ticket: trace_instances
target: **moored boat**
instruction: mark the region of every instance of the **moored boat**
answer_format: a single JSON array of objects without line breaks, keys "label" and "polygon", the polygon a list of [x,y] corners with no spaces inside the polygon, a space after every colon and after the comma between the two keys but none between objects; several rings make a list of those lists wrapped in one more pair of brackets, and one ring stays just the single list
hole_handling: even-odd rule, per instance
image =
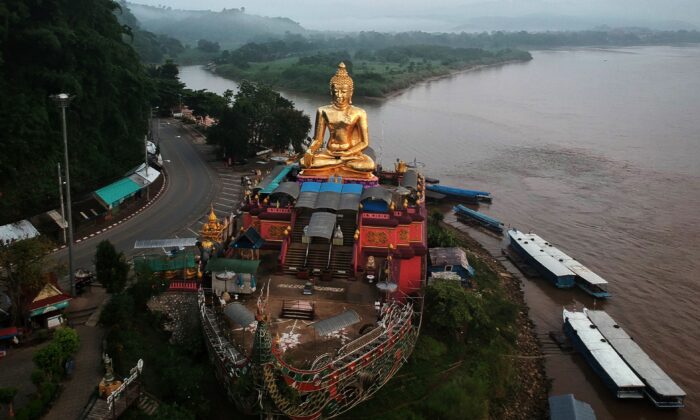
[{"label": "moored boat", "polygon": [[[522,238],[519,242],[526,241],[531,245],[528,249],[537,254],[542,254],[546,255],[541,259],[550,259],[555,263],[557,263],[574,275],[574,284],[587,293],[597,298],[609,298],[611,295],[607,289],[608,282],[604,279],[573,258],[568,255],[538,235],[532,233],[524,234],[520,231],[517,237]],[[511,244],[513,247],[513,237],[511,234]]]},{"label": "moored boat", "polygon": [[487,201],[491,202],[491,197],[489,192],[476,190],[472,190],[433,184],[434,185],[426,185],[426,190],[444,195],[450,198],[462,200],[469,202]]},{"label": "moored boat", "polygon": [[594,371],[618,399],[641,399],[646,386],[642,381],[631,369],[592,323],[584,312],[567,311],[563,309],[564,332],[571,341],[573,346],[584,358]]},{"label": "moored boat", "polygon": [[660,408],[683,408],[684,404],[685,393],[637,344],[605,311],[584,309],[584,312],[590,321],[618,354],[646,385],[644,393],[651,401],[655,405]]},{"label": "moored boat", "polygon": [[560,262],[542,250],[540,246],[531,240],[530,234],[526,234],[516,229],[510,229],[508,233],[511,247],[530,264],[535,267],[540,274],[559,288],[572,288],[575,284],[575,274]]},{"label": "moored boat", "polygon": [[458,205],[453,208],[454,213],[461,217],[468,218],[479,223],[479,224],[500,234],[503,230],[503,223],[496,219],[492,217],[479,212],[468,208],[462,205]]}]

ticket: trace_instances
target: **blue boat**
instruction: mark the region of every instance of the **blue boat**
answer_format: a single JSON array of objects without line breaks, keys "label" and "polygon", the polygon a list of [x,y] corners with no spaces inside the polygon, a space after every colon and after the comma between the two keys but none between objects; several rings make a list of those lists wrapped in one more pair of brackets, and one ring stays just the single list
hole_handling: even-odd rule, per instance
[{"label": "blue boat", "polygon": [[429,191],[445,195],[451,198],[457,199],[461,199],[472,202],[481,201],[491,201],[491,197],[489,192],[451,187],[440,185],[426,185],[426,189]]},{"label": "blue boat", "polygon": [[530,239],[530,234],[527,235],[515,229],[510,229],[508,233],[511,247],[524,259],[531,265],[545,278],[554,284],[557,288],[571,288],[575,286],[575,274],[560,262],[548,254],[544,252],[540,246]]},{"label": "blue boat", "polygon": [[611,345],[591,322],[586,313],[570,311],[563,309],[564,332],[571,341],[573,346],[584,358],[594,371],[603,381],[608,388],[620,399],[640,399],[644,397],[645,385],[619,355]]},{"label": "blue boat", "polygon": [[476,221],[485,227],[495,231],[502,234],[503,228],[502,229],[503,223],[496,219],[474,210],[468,208],[462,205],[458,205],[453,207],[453,211],[459,216],[467,217]]}]

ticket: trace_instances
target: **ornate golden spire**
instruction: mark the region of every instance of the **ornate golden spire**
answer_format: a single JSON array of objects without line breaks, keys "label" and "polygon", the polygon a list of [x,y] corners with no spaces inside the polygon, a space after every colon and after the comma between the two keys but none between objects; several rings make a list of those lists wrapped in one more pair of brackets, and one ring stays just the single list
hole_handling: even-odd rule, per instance
[{"label": "ornate golden spire", "polygon": [[218,220],[216,215],[214,211],[213,204],[211,206],[211,210],[208,219],[211,224],[214,224],[219,221]]},{"label": "ornate golden spire", "polygon": [[344,85],[348,86],[351,90],[355,87],[352,79],[349,75],[346,68],[345,64],[342,62],[338,64],[338,68],[334,76],[330,80],[330,86],[332,89],[333,85]]}]

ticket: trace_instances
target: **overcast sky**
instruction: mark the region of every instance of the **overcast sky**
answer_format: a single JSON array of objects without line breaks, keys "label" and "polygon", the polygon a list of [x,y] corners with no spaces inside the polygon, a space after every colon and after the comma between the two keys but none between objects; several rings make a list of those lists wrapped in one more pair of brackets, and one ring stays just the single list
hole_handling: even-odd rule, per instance
[{"label": "overcast sky", "polygon": [[[251,1],[225,0],[131,0],[136,3],[155,5],[165,5],[181,9],[207,9],[219,11],[223,8],[245,7],[247,13],[269,16],[282,16],[291,18],[309,29],[353,31],[364,30],[392,31],[418,29],[429,31],[443,31],[461,28],[480,30],[479,25],[519,25],[523,22],[534,20],[540,24],[563,25],[573,25],[575,30],[577,25],[606,24],[613,26],[645,25],[662,27],[682,22],[692,27],[700,27],[700,0],[429,0],[327,0],[255,0]],[[547,17],[553,16],[560,18],[557,22],[546,22]],[[493,27],[487,29],[518,29]],[[483,19],[495,17],[507,19]]]}]

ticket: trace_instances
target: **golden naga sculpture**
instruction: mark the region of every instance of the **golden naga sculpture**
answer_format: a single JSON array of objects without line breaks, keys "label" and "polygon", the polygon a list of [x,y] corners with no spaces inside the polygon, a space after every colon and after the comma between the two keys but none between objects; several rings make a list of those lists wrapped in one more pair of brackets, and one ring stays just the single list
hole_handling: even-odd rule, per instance
[{"label": "golden naga sculpture", "polygon": [[[304,176],[321,176],[326,177],[335,175],[367,179],[373,176],[372,172],[375,168],[375,162],[362,151],[369,146],[367,115],[363,109],[352,105],[353,81],[346,69],[344,63],[340,63],[337,71],[330,81],[331,104],[318,108],[316,115],[314,137],[301,162]],[[324,148],[324,141],[326,129],[329,133],[329,137]]]}]

